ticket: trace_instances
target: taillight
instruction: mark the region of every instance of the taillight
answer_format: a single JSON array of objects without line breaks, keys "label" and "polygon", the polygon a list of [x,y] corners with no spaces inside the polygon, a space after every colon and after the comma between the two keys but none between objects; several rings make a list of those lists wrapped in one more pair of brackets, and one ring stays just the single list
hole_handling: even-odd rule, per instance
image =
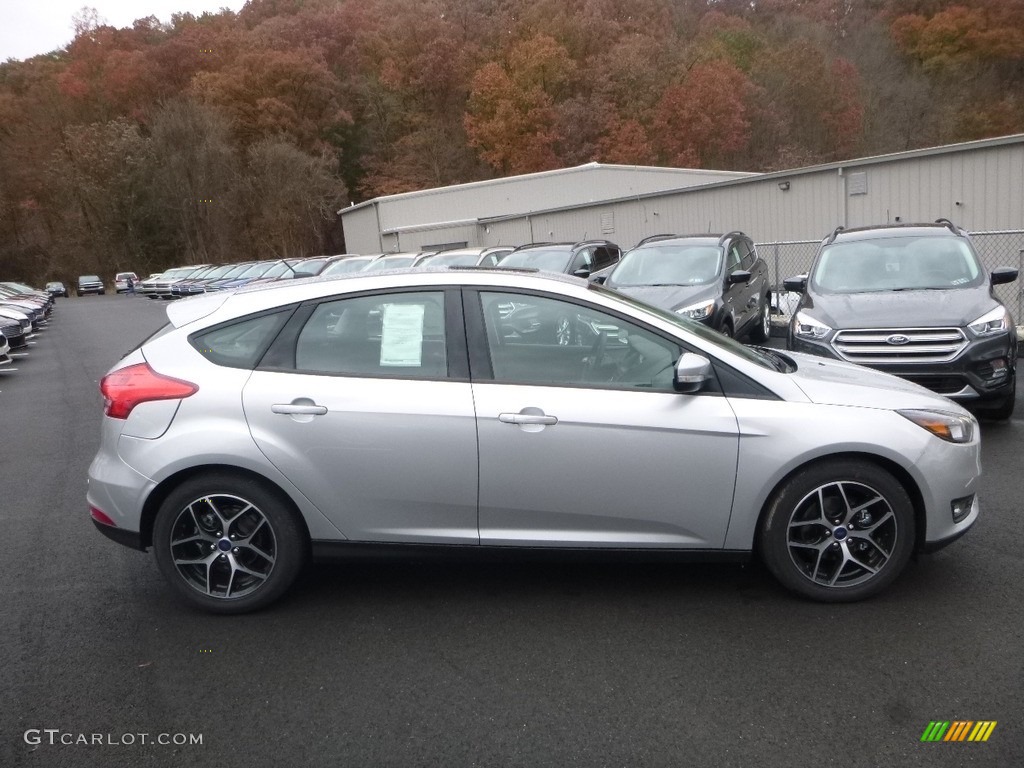
[{"label": "taillight", "polygon": [[198,391],[198,386],[192,383],[157,373],[146,363],[139,363],[116,371],[104,377],[100,383],[100,391],[104,398],[104,413],[112,418],[126,419],[137,404],[152,401],[186,398]]}]

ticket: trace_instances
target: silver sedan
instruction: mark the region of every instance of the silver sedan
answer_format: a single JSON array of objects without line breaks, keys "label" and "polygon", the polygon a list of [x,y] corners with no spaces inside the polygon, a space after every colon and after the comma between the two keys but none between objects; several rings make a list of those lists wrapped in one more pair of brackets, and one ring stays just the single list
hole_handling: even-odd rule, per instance
[{"label": "silver sedan", "polygon": [[434,548],[665,551],[684,557],[761,558],[782,584],[801,596],[824,601],[851,601],[874,595],[895,580],[915,551],[936,549],[966,532],[978,517],[979,435],[976,420],[958,405],[906,381],[852,364],[742,345],[685,319],[578,279],[518,272],[446,269],[375,273],[298,280],[187,299],[168,307],[169,324],[114,366],[101,383],[105,411],[100,448],[89,470],[88,505],[97,528],[116,542],[153,550],[159,567],[180,597],[212,612],[238,613],[267,605],[287,591],[307,557],[401,546],[410,551]]}]

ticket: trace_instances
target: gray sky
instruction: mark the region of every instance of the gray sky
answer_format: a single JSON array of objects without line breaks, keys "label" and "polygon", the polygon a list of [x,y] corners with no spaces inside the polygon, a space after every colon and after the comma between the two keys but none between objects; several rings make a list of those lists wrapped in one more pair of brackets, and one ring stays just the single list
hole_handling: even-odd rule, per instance
[{"label": "gray sky", "polygon": [[166,23],[174,12],[189,12],[198,15],[205,11],[215,12],[225,7],[237,12],[244,4],[244,0],[0,0],[0,62],[10,58],[24,59],[62,47],[69,43],[73,36],[72,16],[79,12],[83,6],[95,7],[101,20],[115,27],[130,27],[135,19],[154,15]]}]

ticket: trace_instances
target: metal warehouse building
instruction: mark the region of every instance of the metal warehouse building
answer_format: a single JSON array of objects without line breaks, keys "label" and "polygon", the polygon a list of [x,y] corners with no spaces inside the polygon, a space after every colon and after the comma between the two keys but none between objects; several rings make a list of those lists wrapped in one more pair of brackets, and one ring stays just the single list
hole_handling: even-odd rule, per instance
[{"label": "metal warehouse building", "polygon": [[[1024,133],[1011,136],[865,158],[767,174],[761,174],[590,164],[580,167],[382,197],[340,211],[348,250],[363,253],[424,250],[463,245],[482,246],[606,238],[627,249],[645,236],[662,233],[722,232],[739,229],[752,236],[772,268],[775,281],[807,269],[818,241],[837,226],[852,227],[895,222],[932,221],[943,216],[975,233],[975,243],[986,266],[1024,266]],[[1022,304],[1013,287],[1011,306]]]}]

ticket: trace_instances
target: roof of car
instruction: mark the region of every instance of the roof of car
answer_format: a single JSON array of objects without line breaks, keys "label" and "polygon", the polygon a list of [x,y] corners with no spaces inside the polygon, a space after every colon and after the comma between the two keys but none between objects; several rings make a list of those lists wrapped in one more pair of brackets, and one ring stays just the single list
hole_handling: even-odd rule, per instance
[{"label": "roof of car", "polygon": [[868,239],[884,237],[910,237],[926,235],[935,236],[961,237],[967,234],[961,230],[955,231],[945,224],[936,222],[937,223],[900,223],[866,226],[848,229],[841,229],[833,233],[832,241],[837,242]]}]

